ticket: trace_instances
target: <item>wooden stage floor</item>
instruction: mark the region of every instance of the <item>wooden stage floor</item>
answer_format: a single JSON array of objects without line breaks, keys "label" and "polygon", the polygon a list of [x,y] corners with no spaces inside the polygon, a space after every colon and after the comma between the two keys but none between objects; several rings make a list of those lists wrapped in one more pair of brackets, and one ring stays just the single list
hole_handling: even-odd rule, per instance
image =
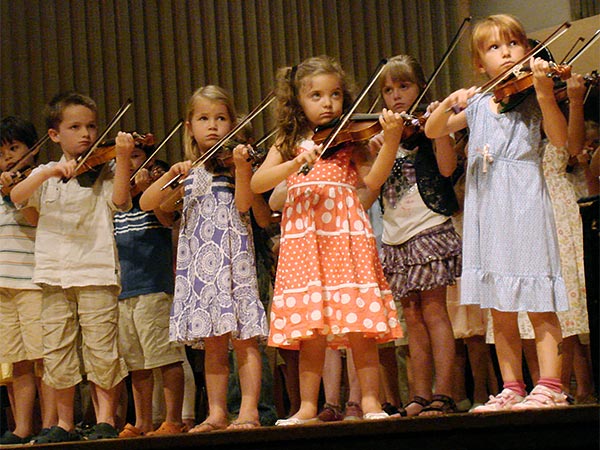
[{"label": "wooden stage floor", "polygon": [[[183,434],[174,436],[121,439],[40,445],[32,447],[72,450],[78,449],[87,450],[105,449],[116,450],[158,449],[263,450],[312,450],[316,449],[337,450],[385,450],[389,449],[426,450],[510,450],[532,449],[547,450],[600,449],[600,405],[577,406],[540,411],[497,413],[484,415],[464,414],[455,414],[438,417],[423,417],[369,421],[326,423],[295,427],[265,427],[251,430],[219,431],[201,434]],[[11,448],[25,448],[20,446]]]}]

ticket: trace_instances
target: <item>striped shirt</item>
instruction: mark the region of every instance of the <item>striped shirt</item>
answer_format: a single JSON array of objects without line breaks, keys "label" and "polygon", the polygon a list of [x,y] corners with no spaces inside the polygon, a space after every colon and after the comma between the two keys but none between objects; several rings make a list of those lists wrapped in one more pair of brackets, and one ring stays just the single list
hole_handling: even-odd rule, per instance
[{"label": "striped shirt", "polygon": [[0,287],[15,289],[40,289],[32,281],[34,266],[34,252],[36,228],[27,222],[20,211],[16,209],[12,203],[0,197]]}]

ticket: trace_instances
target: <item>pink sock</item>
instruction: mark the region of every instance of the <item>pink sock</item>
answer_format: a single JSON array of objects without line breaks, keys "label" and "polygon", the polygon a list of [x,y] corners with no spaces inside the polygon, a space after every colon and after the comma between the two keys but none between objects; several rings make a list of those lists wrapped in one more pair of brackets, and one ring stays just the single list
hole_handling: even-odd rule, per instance
[{"label": "pink sock", "polygon": [[538,384],[546,387],[558,393],[562,393],[562,384],[560,378],[540,377]]},{"label": "pink sock", "polygon": [[518,380],[516,381],[512,381],[504,382],[503,388],[508,389],[509,389],[521,396],[524,397],[526,394],[525,385],[523,381]]}]

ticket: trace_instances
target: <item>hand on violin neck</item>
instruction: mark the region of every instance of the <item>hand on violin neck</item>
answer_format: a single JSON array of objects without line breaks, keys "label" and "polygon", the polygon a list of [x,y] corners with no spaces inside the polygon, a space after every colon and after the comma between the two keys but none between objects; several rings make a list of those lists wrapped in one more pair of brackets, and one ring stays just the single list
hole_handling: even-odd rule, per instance
[{"label": "hand on violin neck", "polygon": [[315,160],[319,157],[322,152],[323,148],[323,144],[317,145],[313,143],[310,148],[306,148],[309,144],[305,141],[298,155],[292,160],[294,164],[294,171],[300,170],[301,173],[306,174],[310,169]]},{"label": "hand on violin neck", "polygon": [[125,158],[129,159],[133,151],[135,144],[134,137],[129,133],[119,131],[115,140],[115,152],[117,158]]},{"label": "hand on violin neck", "polygon": [[554,80],[547,75],[552,72],[548,61],[547,61],[542,58],[531,57],[529,64],[531,68],[533,76],[533,82],[538,98],[541,96],[548,96],[554,98]]},{"label": "hand on violin neck", "polygon": [[383,130],[384,141],[390,145],[397,147],[399,144],[403,133],[405,121],[401,113],[398,113],[384,108],[379,118],[379,121]]},{"label": "hand on violin neck", "polygon": [[233,163],[235,166],[236,171],[241,171],[246,170],[252,172],[252,159],[250,156],[250,152],[251,148],[250,145],[243,144],[239,144],[234,148],[232,153],[233,159]]}]

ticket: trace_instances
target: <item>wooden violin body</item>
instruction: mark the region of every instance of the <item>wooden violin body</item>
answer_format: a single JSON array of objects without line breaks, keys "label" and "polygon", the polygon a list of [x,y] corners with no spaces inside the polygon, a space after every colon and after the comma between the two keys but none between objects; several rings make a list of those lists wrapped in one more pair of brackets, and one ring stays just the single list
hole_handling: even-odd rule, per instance
[{"label": "wooden violin body", "polygon": [[[511,98],[519,94],[532,92],[533,88],[533,72],[524,72],[499,85],[493,92],[495,102],[498,103],[507,104]],[[548,74],[548,76],[563,80],[570,78],[571,74],[571,66],[555,64],[551,66],[551,70]]]}]

